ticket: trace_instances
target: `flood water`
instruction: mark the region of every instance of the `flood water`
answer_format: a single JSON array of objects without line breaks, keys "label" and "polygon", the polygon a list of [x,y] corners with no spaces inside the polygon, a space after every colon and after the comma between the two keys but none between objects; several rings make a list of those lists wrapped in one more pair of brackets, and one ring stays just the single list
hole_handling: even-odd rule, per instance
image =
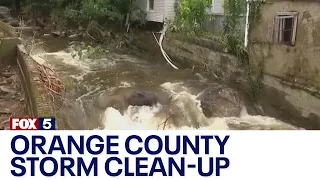
[{"label": "flood water", "polygon": [[[43,38],[45,51],[36,48],[31,55],[36,59],[44,59],[52,65],[61,77],[67,87],[64,95],[68,102],[63,106],[64,115],[63,120],[65,122],[59,125],[58,129],[82,129],[86,130],[93,129],[127,129],[212,129],[216,130],[237,129],[297,129],[297,128],[270,117],[257,115],[257,113],[249,114],[247,110],[253,108],[245,104],[240,107],[240,112],[235,115],[216,117],[207,117],[200,105],[201,103],[198,97],[208,88],[214,88],[222,84],[217,81],[210,79],[203,74],[199,73],[194,73],[189,69],[183,69],[175,70],[162,58],[156,57],[137,50],[123,50],[116,53],[105,50],[99,56],[92,58],[88,57],[88,46],[80,42],[74,42],[57,38]],[[148,92],[154,94],[158,99],[157,103],[152,106],[129,106],[125,104],[127,99],[133,92]],[[226,112],[230,112],[230,107],[217,101],[212,103],[222,111]],[[238,97],[243,100],[246,97]]]}]

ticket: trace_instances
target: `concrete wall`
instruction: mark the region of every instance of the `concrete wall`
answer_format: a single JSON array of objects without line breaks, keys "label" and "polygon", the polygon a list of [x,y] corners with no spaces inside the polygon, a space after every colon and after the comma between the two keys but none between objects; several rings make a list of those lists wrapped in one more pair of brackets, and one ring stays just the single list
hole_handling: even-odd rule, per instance
[{"label": "concrete wall", "polygon": [[[230,80],[238,82],[244,82],[245,75],[243,75],[244,71],[238,67],[239,60],[235,56],[225,53],[222,45],[216,41],[210,39],[193,37],[180,35],[167,32],[163,43],[163,47],[166,52],[178,67],[182,68],[189,67],[193,68],[196,71],[202,71],[207,70],[212,72],[219,77],[224,80]],[[152,52],[157,55],[161,58],[163,58],[160,49],[155,40],[151,32],[136,32],[135,36],[137,40],[137,45],[139,48],[149,52]]]},{"label": "concrete wall", "polygon": [[0,22],[0,30],[1,34],[0,39],[1,37],[0,44],[0,60],[4,61],[8,61],[12,62],[15,60],[16,54],[16,50],[15,52],[16,45],[20,43],[19,37],[18,39],[15,32],[15,29],[11,26],[1,21]]},{"label": "concrete wall", "polygon": [[[255,27],[250,39],[257,42],[253,46],[255,54],[253,54],[253,58],[257,59],[262,58],[265,62],[265,72],[268,74],[285,78],[288,80],[293,81],[312,86],[316,85],[320,87],[320,63],[319,59],[320,53],[320,35],[319,31],[320,27],[320,2],[306,2],[283,2],[269,3],[263,6],[261,13],[262,15],[260,24]],[[296,41],[296,45],[294,46],[273,43],[272,36],[273,38],[273,20],[277,12],[284,12],[286,11],[295,11],[299,12]]]},{"label": "concrete wall", "polygon": [[39,72],[39,64],[28,55],[23,45],[18,43],[16,50],[17,50],[17,63],[20,70],[21,77],[20,78],[22,82],[23,86],[23,90],[25,95],[28,107],[29,113],[30,115],[42,117],[51,117],[56,114],[52,106],[48,105],[48,102],[50,102],[50,98],[45,90],[44,84],[41,81],[41,75]]},{"label": "concrete wall", "polygon": [[0,41],[0,60],[3,61],[8,61],[13,62],[15,59],[17,54],[16,53],[15,48],[16,50],[16,45],[20,43],[20,40],[18,38],[6,37],[7,38],[2,38]]},{"label": "concrete wall", "polygon": [[244,71],[238,67],[239,60],[234,56],[223,52],[223,46],[216,41],[209,39],[203,38],[199,38],[177,35],[179,34],[172,34],[168,33],[163,45],[165,50],[175,62],[177,62],[183,65],[188,65],[195,68],[199,71],[208,70],[212,72],[220,78],[228,81],[230,80],[239,82],[243,80],[241,75],[243,75]]},{"label": "concrete wall", "polygon": [[[320,127],[320,59],[320,36],[319,32],[320,28],[320,2],[317,0],[304,0],[292,2],[288,1],[272,0],[263,5],[261,12],[261,16],[260,23],[254,26],[250,38],[252,42],[250,49],[250,59],[252,64],[257,64],[262,61],[265,77],[264,82],[266,86],[277,89],[279,93],[282,93],[287,102],[295,107],[297,113],[313,121],[313,127]],[[298,11],[298,21],[296,37],[296,41],[295,46],[273,43],[274,20],[277,12],[287,12],[290,11]],[[273,104],[276,104],[276,99]]]},{"label": "concrete wall", "polygon": [[32,75],[30,72],[30,68],[27,61],[26,60],[26,55],[24,51],[23,45],[19,44],[21,45],[16,44],[16,46],[14,49],[16,52],[15,60],[19,70],[20,80],[23,90],[25,97],[28,115],[30,116],[37,117],[38,115],[38,110],[36,101],[35,96],[35,88],[37,88],[37,87],[33,85],[32,80],[33,82]]}]

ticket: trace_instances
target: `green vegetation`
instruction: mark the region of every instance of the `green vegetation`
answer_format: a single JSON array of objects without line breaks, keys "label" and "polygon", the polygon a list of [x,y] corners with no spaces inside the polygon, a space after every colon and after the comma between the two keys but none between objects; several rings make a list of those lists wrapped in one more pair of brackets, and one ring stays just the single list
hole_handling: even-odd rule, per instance
[{"label": "green vegetation", "polygon": [[234,54],[239,58],[241,65],[248,63],[248,54],[247,50],[244,46],[244,41],[241,35],[241,28],[240,30],[241,24],[241,18],[240,16],[245,14],[246,12],[246,4],[245,0],[225,0],[224,3],[224,12],[225,14],[223,24],[224,29],[222,41],[224,45],[225,45],[229,52]]},{"label": "green vegetation", "polygon": [[[129,0],[27,0],[23,6],[24,13],[27,17],[32,18],[40,17],[39,15],[47,16],[51,16],[52,21],[62,20],[66,20],[73,23],[77,24],[81,24],[88,25],[91,21],[95,21],[102,25],[108,24],[124,23],[125,20],[128,13],[132,15],[130,17],[132,21],[145,22],[145,14],[138,8],[131,4]],[[53,23],[59,23],[58,21]]]},{"label": "green vegetation", "polygon": [[204,22],[207,22],[212,20],[213,16],[208,13],[207,10],[212,5],[211,0],[181,0],[179,4],[176,5],[177,18],[175,23],[171,25],[171,30],[177,32],[188,34],[201,35],[205,33],[204,26]]},{"label": "green vegetation", "polygon": [[[244,46],[243,30],[244,26],[244,18],[246,14],[246,0],[224,0],[224,8],[223,31],[222,35],[207,32],[203,23],[212,21],[214,17],[207,12],[207,9],[212,5],[210,0],[205,0],[201,1],[197,0],[181,0],[177,8],[177,18],[175,23],[170,25],[171,31],[189,35],[194,35],[217,40],[223,44],[228,53],[234,54],[239,60],[239,65],[247,71],[247,79],[249,84],[248,88],[252,91],[253,99],[257,96],[262,89],[262,85],[261,81],[263,73],[263,64],[254,65],[249,62],[249,54],[250,52],[248,48]],[[249,24],[249,35],[254,24],[258,22],[260,18],[260,7],[263,2],[259,1],[254,1],[250,3]]]},{"label": "green vegetation", "polygon": [[[246,4],[245,0],[225,0],[224,3],[225,18],[224,21],[224,32],[222,40],[223,44],[225,45],[229,52],[237,56],[240,61],[240,65],[246,69],[247,75],[247,79],[249,84],[249,88],[251,91],[253,98],[256,98],[262,90],[262,82],[261,82],[263,75],[263,64],[254,65],[254,63],[250,63],[249,58],[250,49],[244,47],[244,40],[239,36],[240,32],[241,23],[240,19],[240,15],[244,15],[246,12]],[[262,3],[261,1],[254,1],[250,3],[249,20],[249,35],[253,26],[259,21],[260,17],[260,7]]]},{"label": "green vegetation", "polygon": [[[251,63],[249,60],[249,56],[248,58],[248,63],[247,67],[248,71],[248,75],[251,89],[252,89],[253,97],[256,98],[262,90],[263,85],[262,84],[263,72],[264,62],[260,60],[259,59],[258,63]],[[249,21],[249,28],[248,33],[249,35],[253,27],[254,27],[256,23],[258,23],[260,19],[260,9],[264,2],[260,1],[252,1],[251,3],[250,1]],[[250,52],[250,48],[248,51],[248,55]]]},{"label": "green vegetation", "polygon": [[[73,35],[74,38],[82,37],[93,42],[91,46],[86,49],[89,51],[90,56],[94,56],[99,53],[100,50],[97,44],[102,44],[110,46],[121,47],[128,44],[127,40],[124,34],[118,34],[125,31],[125,24],[128,17],[131,25],[138,26],[142,25],[146,23],[146,13],[136,6],[133,0],[26,0],[22,9],[22,19],[29,22],[29,24],[33,23],[37,26],[43,26],[41,27],[49,26],[55,34],[61,37]],[[78,56],[82,56],[81,51]]]},{"label": "green vegetation", "polygon": [[[134,6],[134,0],[45,0],[26,0],[24,7],[24,12],[27,17],[41,17],[40,14],[44,17],[50,17],[51,23],[55,24],[58,28],[64,27],[70,24],[85,26],[87,34],[94,40],[100,40],[106,37],[114,36],[105,30],[106,28],[115,27],[120,27],[116,25],[124,25],[128,14],[130,14],[130,20],[139,24],[144,24],[146,15],[142,10]],[[240,66],[244,67],[248,73],[248,80],[254,96],[261,90],[262,64],[254,65],[250,64],[249,57],[250,50],[244,46],[244,41],[242,28],[244,27],[244,23],[243,19],[246,12],[246,0],[224,0],[224,9],[223,34],[219,38],[214,34],[206,31],[205,22],[212,22],[214,16],[208,11],[212,4],[212,0],[179,0],[176,6],[176,10],[177,14],[175,22],[169,26],[171,31],[183,34],[208,37],[220,40],[229,53],[233,54],[238,57]],[[249,23],[250,27],[249,32],[260,17],[260,9],[261,1],[252,1],[250,5]],[[96,52],[95,48],[88,48],[89,53]]]}]

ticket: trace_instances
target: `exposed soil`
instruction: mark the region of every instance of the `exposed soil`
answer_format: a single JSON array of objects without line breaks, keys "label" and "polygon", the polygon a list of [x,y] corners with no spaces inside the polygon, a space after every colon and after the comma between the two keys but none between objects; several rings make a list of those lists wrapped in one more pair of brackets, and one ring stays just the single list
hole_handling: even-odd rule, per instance
[{"label": "exposed soil", "polygon": [[23,117],[25,114],[25,102],[23,94],[21,92],[21,88],[19,80],[19,77],[17,73],[18,72],[16,68],[9,65],[5,63],[0,61],[0,130],[9,129],[9,118],[14,116],[17,117]]}]

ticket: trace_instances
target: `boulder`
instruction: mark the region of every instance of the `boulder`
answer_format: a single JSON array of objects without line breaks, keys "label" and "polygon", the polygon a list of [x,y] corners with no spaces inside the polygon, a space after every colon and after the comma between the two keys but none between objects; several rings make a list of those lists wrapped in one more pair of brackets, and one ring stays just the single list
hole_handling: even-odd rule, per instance
[{"label": "boulder", "polygon": [[142,92],[135,92],[130,95],[127,99],[127,103],[128,105],[137,106],[152,106],[158,103],[158,99],[156,95],[152,93],[148,92],[140,91]]},{"label": "boulder", "polygon": [[210,87],[206,89],[201,93],[198,95],[197,99],[201,101],[201,107],[203,112],[207,118],[216,117],[235,117],[239,116],[240,113],[243,106],[243,103],[239,95],[236,90],[230,88],[222,85],[217,85],[213,86],[215,87]]},{"label": "boulder", "polygon": [[169,104],[165,107],[163,108],[165,117],[161,119],[168,119],[168,124],[173,124],[174,126],[179,128],[184,127],[190,127],[197,128],[208,125],[208,122],[200,107],[200,103],[195,99],[195,96],[185,91],[181,91],[183,92],[176,93],[171,96]]},{"label": "boulder", "polygon": [[60,31],[55,31],[51,32],[52,35],[56,37],[58,37],[62,34],[61,33]]},{"label": "boulder", "polygon": [[123,97],[119,96],[109,93],[104,93],[97,97],[96,102],[97,107],[99,107],[101,109],[106,109],[108,107],[112,107],[118,110],[124,110],[126,108],[125,105],[125,99]]}]

